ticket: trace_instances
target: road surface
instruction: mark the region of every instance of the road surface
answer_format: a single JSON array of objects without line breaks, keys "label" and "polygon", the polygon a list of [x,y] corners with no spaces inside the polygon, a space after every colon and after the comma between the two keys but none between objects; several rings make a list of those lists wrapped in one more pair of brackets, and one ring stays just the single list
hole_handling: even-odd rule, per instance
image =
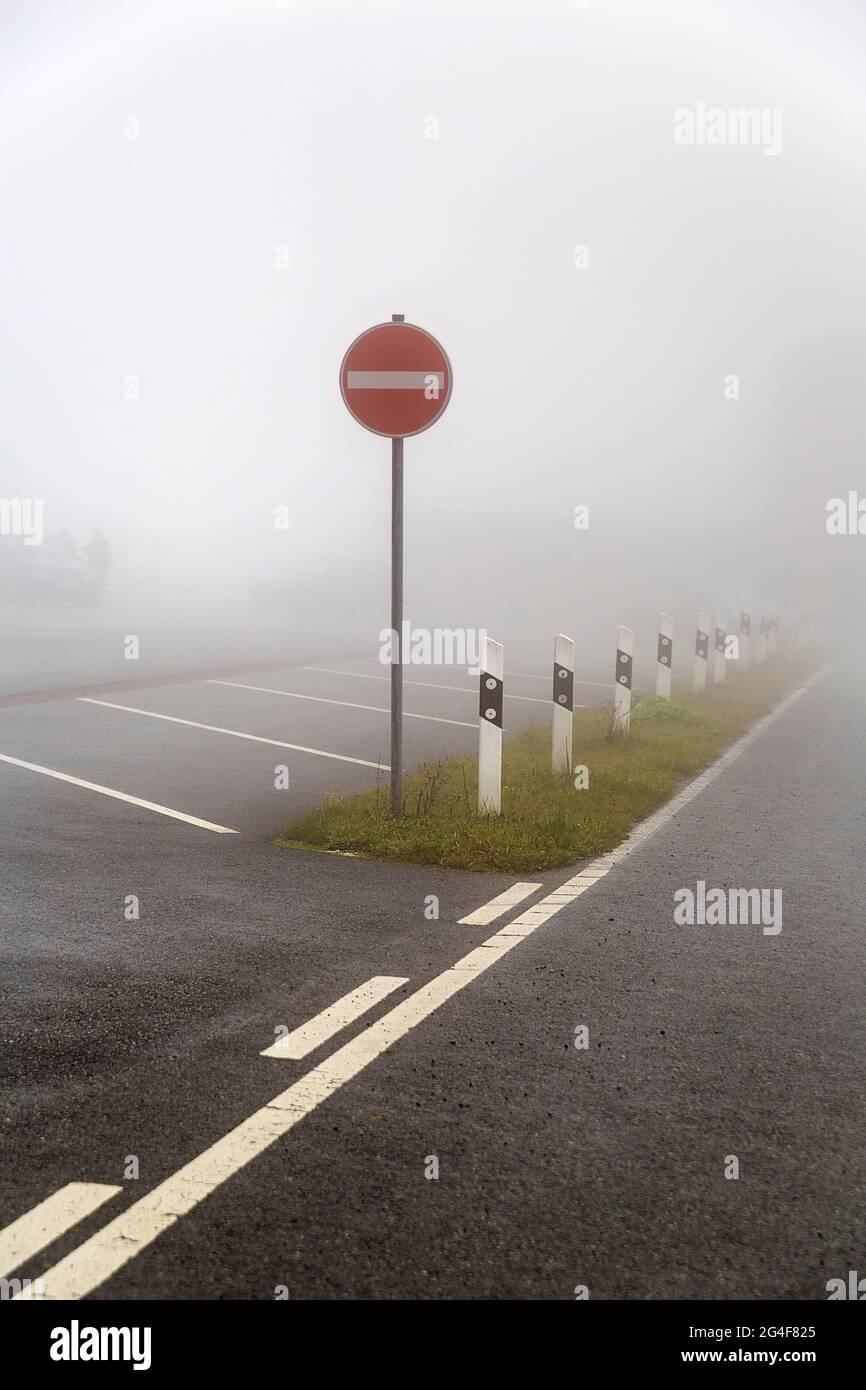
[{"label": "road surface", "polygon": [[[862,1265],[866,1157],[862,1143],[864,1052],[862,863],[866,727],[859,685],[838,669],[793,696],[741,749],[596,866],[529,875],[508,906],[478,910],[514,885],[514,877],[394,865],[275,848],[269,839],[287,818],[329,789],[370,786],[387,751],[387,714],[386,686],[373,666],[354,662],[351,674],[299,669],[235,676],[235,685],[195,682],[0,708],[0,777],[3,808],[2,1117],[0,1275],[43,1280],[48,1297],[212,1299],[407,1298],[593,1298],[826,1298],[826,1282]],[[474,682],[435,673],[429,685],[408,686],[407,760],[473,745]],[[675,925],[673,894],[695,883],[783,890],[784,927]],[[537,721],[546,685],[528,671],[508,712],[512,728]],[[138,798],[130,802],[19,765],[25,762]],[[142,800],[238,833],[232,835],[137,804]],[[299,1055],[262,1056],[287,1033]],[[273,789],[275,763],[290,766],[290,790]],[[576,701],[604,699],[603,671]],[[137,921],[123,915],[130,894],[140,901]],[[588,1048],[574,1047],[578,1027],[588,1027]]]}]

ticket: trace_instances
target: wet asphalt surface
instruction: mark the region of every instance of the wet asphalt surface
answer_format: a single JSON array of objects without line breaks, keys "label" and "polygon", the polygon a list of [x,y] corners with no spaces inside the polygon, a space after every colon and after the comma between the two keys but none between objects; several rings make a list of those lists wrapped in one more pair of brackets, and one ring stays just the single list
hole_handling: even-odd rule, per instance
[{"label": "wet asphalt surface", "polygon": [[[721,776],[604,879],[431,1015],[96,1290],[95,1298],[270,1299],[282,1284],[293,1298],[572,1298],[579,1283],[595,1298],[826,1298],[825,1282],[863,1264],[864,882],[866,719],[854,685],[833,671],[774,722]],[[2,1133],[0,1226],[10,1222],[69,1181],[117,1182],[124,1191],[17,1273],[35,1278],[100,1226],[501,926],[465,927],[457,922],[516,878],[379,864],[277,848],[269,840],[286,818],[326,790],[374,785],[374,770],[75,701],[0,709],[0,751],[226,824],[241,833],[223,836],[2,764]],[[194,682],[106,696],[110,701],[373,760],[386,753],[387,717]],[[280,1024],[292,1029],[375,974],[406,976],[408,984],[301,1062],[260,1057]],[[678,926],[673,919],[673,892],[704,879],[709,886],[782,889],[783,931],[766,936],[760,926]],[[298,670],[250,681],[376,705],[388,703],[361,674],[336,681]],[[475,696],[417,688],[406,707],[471,723]],[[471,729],[417,721],[409,759],[474,741]],[[284,759],[292,771],[288,793],[273,789],[273,765]],[[562,870],[533,876],[546,892],[572,873]],[[139,921],[123,918],[128,894],[140,898]],[[528,702],[512,723],[537,721],[539,708]],[[439,920],[424,917],[429,894],[440,898]],[[589,1027],[589,1048],[574,1048],[576,1026]],[[139,1178],[122,1177],[129,1155],[138,1158]],[[724,1177],[736,1156],[740,1178]]]}]

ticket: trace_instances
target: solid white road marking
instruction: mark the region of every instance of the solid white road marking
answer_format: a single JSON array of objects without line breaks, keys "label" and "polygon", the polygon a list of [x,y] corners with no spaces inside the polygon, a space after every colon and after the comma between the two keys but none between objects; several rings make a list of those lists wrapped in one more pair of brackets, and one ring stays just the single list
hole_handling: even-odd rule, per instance
[{"label": "solid white road marking", "polygon": [[358,988],[342,997],[326,1009],[262,1052],[261,1056],[298,1060],[309,1054],[325,1041],[350,1024],[400,986],[408,983],[408,977],[375,976]]},{"label": "solid white road marking", "polygon": [[80,701],[192,727],[322,757],[388,771],[390,767],[383,763],[379,763],[264,737],[253,735],[249,733],[227,729],[173,716],[88,697],[77,697]]},{"label": "solid white road marking", "polygon": [[[374,707],[361,704],[294,692],[261,687],[224,680],[212,678],[206,682],[225,686],[275,695],[368,711],[390,714],[390,707]],[[413,714],[403,710],[404,718],[412,718],[476,729],[477,724],[469,722],[419,714]]]},{"label": "solid white road marking", "polygon": [[[365,679],[373,679],[383,681],[389,681],[391,677],[374,674],[354,672],[306,665],[303,669],[326,674],[348,676]],[[475,688],[463,687],[456,687],[439,683],[408,680],[404,679],[403,684],[439,690],[443,690],[474,695],[478,693]],[[503,698],[521,701],[549,705],[550,701],[536,697],[530,697],[506,694]],[[575,708],[583,708],[586,706],[575,706]]]},{"label": "solid white road marking", "polygon": [[5,1277],[97,1209],[122,1190],[120,1186],[79,1182],[70,1182],[0,1231],[0,1277]]},{"label": "solid white road marking", "polygon": [[394,389],[398,390],[417,389],[423,390],[433,383],[440,390],[444,390],[445,374],[441,371],[373,371],[349,370],[347,374],[347,389]]},{"label": "solid white road marking", "polygon": [[232,829],[159,804],[64,773],[6,755],[0,754],[0,761],[32,771],[116,799],[132,804],[168,817],[180,820],[217,833],[239,833]]},{"label": "solid white road marking", "polygon": [[510,908],[523,900],[541,887],[540,883],[530,883],[518,882],[471,913],[458,921],[459,925],[487,925],[495,920]]},{"label": "solid white road marking", "polygon": [[[62,1300],[81,1299],[97,1288],[227,1180],[295,1127],[300,1121],[472,981],[582,893],[592,887],[675,816],[721,773],[805,692],[805,685],[790,694],[707,770],[633,830],[618,848],[598,858],[397,1006],[124,1211],[40,1277],[46,1299]],[[32,1286],[12,1301],[33,1299]]]}]

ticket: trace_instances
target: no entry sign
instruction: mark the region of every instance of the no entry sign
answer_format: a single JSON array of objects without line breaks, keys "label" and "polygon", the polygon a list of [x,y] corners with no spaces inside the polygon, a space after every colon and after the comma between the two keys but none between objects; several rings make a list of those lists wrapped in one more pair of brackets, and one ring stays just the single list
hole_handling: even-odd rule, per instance
[{"label": "no entry sign", "polygon": [[435,338],[417,326],[399,321],[380,323],[365,331],[350,346],[341,364],[340,385],[344,402],[355,419],[369,431],[393,438],[403,438],[427,430],[441,415],[449,402],[452,386],[452,370],[447,354]]},{"label": "no entry sign", "polygon": [[349,346],[340,368],[340,387],[344,402],[354,418],[369,431],[391,438],[392,485],[391,490],[391,633],[397,648],[391,663],[391,750],[390,773],[392,813],[402,815],[403,517],[403,438],[425,431],[444,411],[451,396],[452,374],[449,358],[437,340],[418,326],[406,323],[402,314],[394,314],[390,322],[381,323],[365,331]]}]

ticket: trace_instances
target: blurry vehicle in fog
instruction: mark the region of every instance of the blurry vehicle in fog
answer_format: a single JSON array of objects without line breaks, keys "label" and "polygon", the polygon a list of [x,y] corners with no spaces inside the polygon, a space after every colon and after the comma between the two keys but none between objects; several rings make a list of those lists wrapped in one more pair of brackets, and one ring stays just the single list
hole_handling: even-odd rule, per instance
[{"label": "blurry vehicle in fog", "polygon": [[47,537],[39,547],[16,547],[7,551],[0,566],[0,596],[9,601],[28,604],[46,603],[82,607],[98,607],[102,602],[111,553],[104,536],[98,529],[82,553],[77,547],[68,532],[64,530]]}]

